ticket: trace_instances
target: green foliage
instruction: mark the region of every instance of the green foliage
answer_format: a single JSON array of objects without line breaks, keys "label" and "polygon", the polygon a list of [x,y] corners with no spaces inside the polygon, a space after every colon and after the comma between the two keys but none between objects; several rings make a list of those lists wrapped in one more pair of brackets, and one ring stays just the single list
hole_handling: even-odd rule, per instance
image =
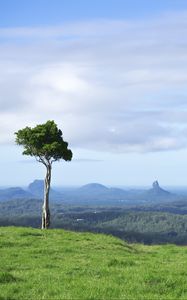
[{"label": "green foliage", "polygon": [[0,283],[1,287],[0,294],[0,299],[12,299],[16,300],[35,299],[48,299],[52,300],[67,299],[127,299],[131,300],[148,299],[159,300],[172,299],[187,299],[186,274],[187,276],[187,252],[186,248],[172,245],[156,246],[145,246],[137,244],[130,245],[114,237],[99,234],[83,233],[77,233],[60,230],[55,230],[43,231],[38,229],[1,227],[0,230]]},{"label": "green foliage", "polygon": [[112,220],[106,222],[102,222],[103,227],[106,226],[106,227],[111,226],[114,228],[118,228],[119,230],[123,230],[141,232],[145,232],[154,233],[158,232],[160,233],[169,232],[173,232],[187,234],[187,215],[181,215],[159,212],[128,212],[119,217]]},{"label": "green foliage", "polygon": [[45,164],[46,160],[51,162],[63,159],[66,161],[70,161],[72,158],[72,151],[68,149],[68,142],[64,141],[62,136],[62,132],[57,126],[54,121],[47,121],[46,123],[38,125],[33,128],[27,127],[22,129],[15,133],[16,137],[16,144],[24,146],[23,154],[26,155],[35,156],[41,162]]},{"label": "green foliage", "polygon": [[[136,211],[111,207],[72,206],[63,201],[58,203],[51,201],[50,208],[52,215],[52,228],[62,228],[77,231],[87,231],[111,234],[129,242],[140,242],[146,244],[151,244],[174,243],[180,245],[187,245],[187,214],[182,215],[175,213],[148,211]],[[40,227],[40,218],[41,214],[42,200],[34,199],[20,199],[3,202],[0,201],[0,226],[30,226],[38,228]]]}]

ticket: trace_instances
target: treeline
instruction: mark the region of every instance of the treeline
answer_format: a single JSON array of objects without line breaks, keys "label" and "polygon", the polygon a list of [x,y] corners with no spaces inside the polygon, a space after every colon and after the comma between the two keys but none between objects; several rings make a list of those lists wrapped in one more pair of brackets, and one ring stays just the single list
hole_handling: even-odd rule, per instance
[{"label": "treeline", "polygon": [[[77,231],[86,231],[110,234],[131,242],[138,242],[146,244],[150,244],[173,243],[181,245],[187,245],[187,215],[181,215],[163,212],[146,211],[127,211],[111,208],[107,210],[106,208],[102,209],[100,208],[96,210],[88,207],[80,208],[70,207],[65,210],[61,210],[58,206],[58,210],[53,208],[51,224],[52,224],[51,228],[62,228]],[[35,214],[18,214],[16,215],[12,214],[0,216],[0,226],[31,226],[39,229],[41,225],[41,219],[40,210]]]},{"label": "treeline", "polygon": [[96,214],[92,213],[72,214],[68,214],[63,217],[57,215],[54,221],[55,227],[81,231],[89,231],[110,234],[131,242],[139,242],[147,244],[173,243],[182,245],[187,244],[187,215],[178,215],[169,213],[157,212],[139,212],[133,211],[125,212],[108,212],[104,211]]}]

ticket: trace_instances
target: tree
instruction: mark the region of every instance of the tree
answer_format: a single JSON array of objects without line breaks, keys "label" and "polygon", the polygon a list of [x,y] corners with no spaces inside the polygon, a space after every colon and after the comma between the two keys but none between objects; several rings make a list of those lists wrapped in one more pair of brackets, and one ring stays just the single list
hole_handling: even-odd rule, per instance
[{"label": "tree", "polygon": [[51,174],[52,166],[53,162],[58,161],[62,159],[66,161],[71,161],[72,157],[72,151],[68,147],[68,142],[64,141],[62,136],[62,132],[57,126],[54,121],[46,121],[46,123],[38,125],[34,128],[26,127],[22,129],[15,133],[16,137],[16,143],[24,147],[23,155],[34,156],[38,162],[42,163],[46,168],[46,175],[44,183],[44,200],[42,212],[42,229],[47,229],[50,225],[50,220],[49,197],[50,188],[51,180]]}]

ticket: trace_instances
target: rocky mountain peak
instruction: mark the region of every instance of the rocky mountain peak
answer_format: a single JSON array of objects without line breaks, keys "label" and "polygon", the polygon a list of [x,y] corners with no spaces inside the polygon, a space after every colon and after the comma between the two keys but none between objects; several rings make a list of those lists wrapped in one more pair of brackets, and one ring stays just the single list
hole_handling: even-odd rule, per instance
[{"label": "rocky mountain peak", "polygon": [[160,187],[158,181],[154,181],[152,185],[153,189],[160,189]]}]

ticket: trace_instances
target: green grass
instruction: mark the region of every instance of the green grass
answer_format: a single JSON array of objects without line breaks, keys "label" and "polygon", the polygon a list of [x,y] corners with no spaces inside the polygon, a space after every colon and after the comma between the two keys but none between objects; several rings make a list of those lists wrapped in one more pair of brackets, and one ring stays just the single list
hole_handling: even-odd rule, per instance
[{"label": "green grass", "polygon": [[187,299],[187,247],[181,247],[172,245],[154,246],[144,246],[140,244],[129,245],[118,239],[113,237],[99,234],[83,233],[77,233],[60,230],[54,230],[42,231],[38,229],[9,227],[0,227],[0,300],[30,299],[99,299],[160,299]]}]

